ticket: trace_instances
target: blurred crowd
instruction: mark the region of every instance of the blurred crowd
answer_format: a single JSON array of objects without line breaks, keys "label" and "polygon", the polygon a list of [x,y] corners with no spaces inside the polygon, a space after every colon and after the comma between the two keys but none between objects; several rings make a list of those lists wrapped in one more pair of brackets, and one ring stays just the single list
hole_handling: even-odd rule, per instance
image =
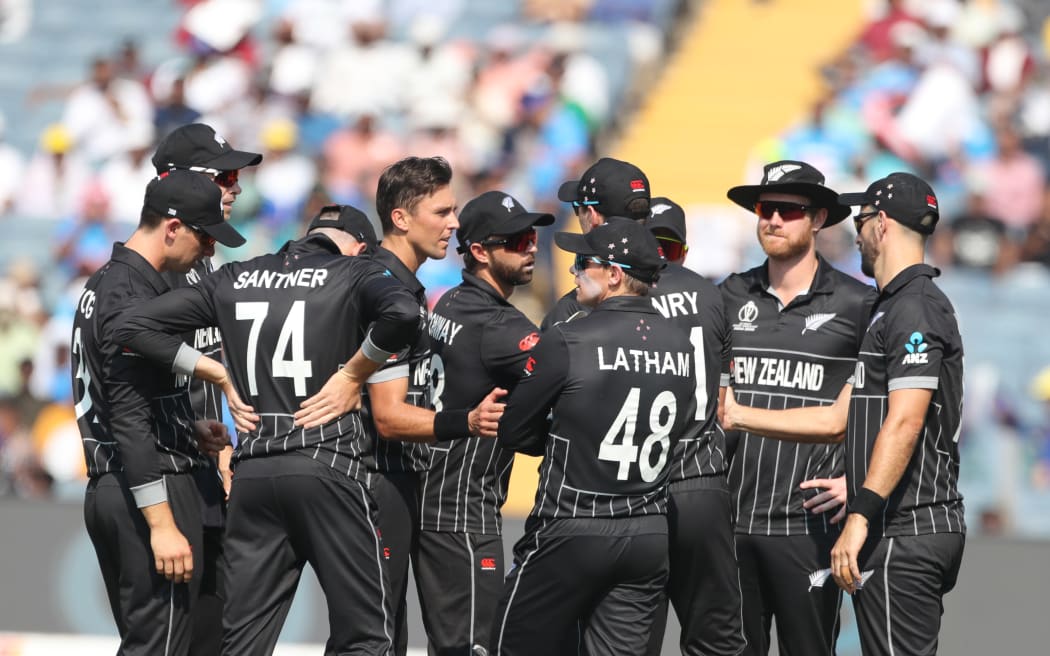
[{"label": "blurred crowd", "polygon": [[[238,149],[264,153],[262,165],[243,170],[232,220],[249,241],[243,248],[219,252],[219,262],[268,252],[301,232],[305,221],[327,202],[349,203],[371,213],[377,177],[386,165],[408,154],[441,154],[453,164],[455,192],[461,203],[487,189],[504,189],[535,211],[553,212],[564,223],[567,209],[555,199],[557,186],[590,163],[660,67],[683,9],[698,4],[683,0],[353,0],[172,0],[182,14],[175,37],[179,55],[147,67],[133,39],[85,64],[86,80],[65,88],[37,88],[27,103],[62,102],[62,119],[40,133],[35,152],[21,152],[4,142],[5,125],[0,115],[0,216],[36,225],[47,254],[8,258],[0,278],[0,495],[78,494],[84,466],[70,403],[69,342],[72,311],[84,277],[108,259],[111,243],[127,236],[137,220],[144,187],[154,173],[149,159],[158,140],[182,123],[209,123]],[[1050,7],[1040,0],[869,0],[869,19],[849,48],[822,69],[826,90],[802,121],[752,149],[749,180],[764,162],[786,158],[806,160],[823,171],[833,189],[854,191],[894,170],[911,171],[933,182],[943,209],[929,258],[940,267],[1000,279],[1025,266],[1050,279]],[[1050,491],[1050,382],[1028,388],[1047,412],[1033,417],[1017,410],[1005,396],[990,402],[997,425],[1018,435],[1033,465],[1023,474],[1034,487]],[[522,303],[540,316],[555,294],[547,244],[541,245],[536,281]],[[859,271],[850,229],[821,232],[821,250],[840,267]],[[459,261],[453,256],[421,272],[433,295],[458,282]],[[722,275],[746,264],[726,261]]]}]

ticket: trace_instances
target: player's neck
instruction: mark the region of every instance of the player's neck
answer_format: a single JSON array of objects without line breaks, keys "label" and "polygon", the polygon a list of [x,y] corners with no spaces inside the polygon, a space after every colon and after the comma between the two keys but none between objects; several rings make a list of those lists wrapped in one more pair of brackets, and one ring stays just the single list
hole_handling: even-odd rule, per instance
[{"label": "player's neck", "polygon": [[795,257],[789,258],[768,259],[767,267],[770,286],[783,305],[787,305],[797,296],[811,289],[819,264],[815,250],[811,249]]},{"label": "player's neck", "polygon": [[380,247],[392,252],[413,274],[417,272],[427,257],[419,254],[412,246],[408,240],[401,235],[390,234],[385,235],[381,243]]},{"label": "player's neck", "polygon": [[141,229],[137,229],[125,243],[125,247],[135,252],[145,259],[156,271],[161,272],[165,271],[164,265],[165,261],[162,244],[158,239],[158,235],[153,232],[146,232]]},{"label": "player's neck", "polygon": [[909,244],[900,244],[887,249],[876,261],[874,265],[874,276],[877,287],[881,290],[905,269],[916,264],[920,264],[924,261],[922,247]]},{"label": "player's neck", "polygon": [[486,282],[500,293],[502,297],[506,299],[510,297],[514,290],[514,286],[504,282],[497,280],[490,269],[486,267],[480,267],[475,271],[475,275],[480,279]]}]

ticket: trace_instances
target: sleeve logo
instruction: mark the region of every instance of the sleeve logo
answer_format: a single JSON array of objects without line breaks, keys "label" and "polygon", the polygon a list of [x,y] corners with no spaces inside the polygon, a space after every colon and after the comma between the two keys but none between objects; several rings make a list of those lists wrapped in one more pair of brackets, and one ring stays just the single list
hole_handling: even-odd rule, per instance
[{"label": "sleeve logo", "polygon": [[533,332],[519,340],[518,348],[522,351],[528,351],[533,349],[539,341],[540,338],[537,332]]},{"label": "sleeve logo", "polygon": [[902,365],[915,364],[928,364],[928,355],[925,351],[928,349],[928,344],[924,342],[924,338],[921,332],[913,332],[904,346],[907,353],[902,360]]},{"label": "sleeve logo", "polygon": [[527,360],[524,369],[523,373],[525,376],[529,376],[533,375],[536,362],[534,357],[530,356]]}]

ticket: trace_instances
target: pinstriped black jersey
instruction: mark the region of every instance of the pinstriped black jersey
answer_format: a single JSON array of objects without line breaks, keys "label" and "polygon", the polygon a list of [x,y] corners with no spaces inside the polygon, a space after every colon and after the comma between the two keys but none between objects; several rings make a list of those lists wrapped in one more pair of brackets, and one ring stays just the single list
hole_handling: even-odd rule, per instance
[{"label": "pinstriped black jersey", "polygon": [[[954,310],[949,300],[931,279],[940,273],[926,264],[912,266],[899,273],[881,292],[862,344],[850,408],[846,441],[846,472],[850,500],[864,483],[876,439],[887,413],[889,392],[899,389],[933,389],[933,396],[914,451],[901,479],[889,498],[880,522],[886,537],[948,532],[965,533],[963,498],[958,489],[960,426],[963,390],[963,347]],[[879,526],[873,526],[870,534],[878,534]]]},{"label": "pinstriped black jersey", "polygon": [[661,273],[659,281],[650,291],[650,301],[657,311],[687,332],[694,351],[694,371],[697,379],[696,396],[696,412],[677,444],[673,457],[670,478],[671,482],[709,476],[723,476],[729,471],[724,432],[717,423],[717,409],[721,373],[728,373],[730,337],[721,294],[717,287],[702,276],[680,265],[670,264]]},{"label": "pinstriped black jersey", "polygon": [[526,363],[525,375],[511,396],[499,426],[499,446],[532,455],[543,455],[533,518],[620,518],[666,513],[667,485],[674,443],[694,414],[696,378],[693,369],[693,348],[686,333],[660,316],[646,297],[624,296],[607,299],[587,316],[550,327]]},{"label": "pinstriped black jersey", "polygon": [[84,448],[88,476],[93,477],[106,473],[123,471],[130,488],[158,481],[166,474],[185,472],[195,468],[214,468],[213,461],[198,452],[192,430],[193,415],[187,392],[187,378],[173,373],[171,369],[156,365],[121,347],[114,339],[114,329],[126,311],[167,291],[168,287],[160,274],[136,252],[116,243],[110,261],[89,278],[78,302],[71,347],[75,412]]},{"label": "pinstriped black jersey", "polygon": [[[462,284],[446,292],[435,306],[430,316],[431,358],[431,398],[435,410],[474,407],[496,386],[512,391],[521,376],[525,363],[538,339],[537,327],[489,284],[464,270]],[[499,535],[501,531],[500,507],[504,504],[514,454],[498,447],[494,438],[466,438],[437,442],[431,446],[431,466],[422,475],[421,529],[432,531],[463,532]]]},{"label": "pinstriped black jersey", "polygon": [[568,292],[560,298],[544,318],[541,324],[541,330],[546,331],[552,325],[584,316],[590,311],[578,302],[575,289]]},{"label": "pinstriped black jersey", "polygon": [[197,326],[218,326],[222,331],[228,368],[239,394],[261,416],[256,431],[241,435],[235,460],[296,451],[320,461],[346,475],[370,484],[370,472],[375,469],[374,448],[358,414],[351,412],[318,428],[306,429],[294,426],[293,416],[302,401],[317,393],[332,374],[357,351],[364,340],[365,328],[370,322],[404,323],[413,328],[418,310],[413,297],[378,264],[364,258],[344,257],[326,236],[316,234],[288,244],[279,252],[225,265],[193,286],[177,290],[131,312],[116,336],[135,350],[156,360],[175,363],[181,343],[161,333],[177,334]]},{"label": "pinstriped black jersey", "polygon": [[[874,289],[838,271],[818,256],[819,264],[811,289],[782,308],[770,290],[766,265],[729,277],[721,284],[727,318],[732,331],[732,383],[737,401],[748,406],[777,409],[831,404],[855,370],[861,337],[875,297]],[[805,499],[816,492],[799,490],[799,484],[807,479],[836,477],[844,474],[843,445],[792,443],[745,432],[730,436],[732,454],[729,481],[738,534],[793,535],[827,532],[838,529],[828,522],[831,512],[816,516],[801,507]]]},{"label": "pinstriped black jersey", "polygon": [[[375,373],[369,382],[380,382],[408,376],[408,390],[406,400],[412,406],[430,408],[430,339],[427,334],[428,326],[427,300],[424,287],[410,270],[391,251],[380,247],[371,258],[387,270],[413,294],[419,305],[419,333],[416,342],[394,356]],[[426,470],[430,461],[430,445],[382,438],[377,433],[371,417],[371,409],[366,387],[362,395],[362,408],[361,413],[365,428],[371,437],[374,445],[374,460],[377,471],[392,472],[421,472]]]},{"label": "pinstriped black jersey", "polygon": [[[223,417],[223,397],[221,388],[200,379],[191,378],[189,384],[190,399],[194,417],[222,421]],[[222,346],[221,331],[216,327],[203,327],[188,332],[183,335],[184,342],[205,355],[220,361],[222,360]],[[177,289],[195,284],[203,277],[213,272],[214,268],[210,258],[204,257],[188,273],[167,272],[163,274],[170,288]]]}]

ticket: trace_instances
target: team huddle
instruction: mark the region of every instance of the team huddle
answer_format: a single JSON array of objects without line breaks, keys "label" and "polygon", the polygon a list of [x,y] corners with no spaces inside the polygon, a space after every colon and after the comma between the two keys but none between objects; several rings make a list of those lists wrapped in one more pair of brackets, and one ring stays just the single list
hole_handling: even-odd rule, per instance
[{"label": "team huddle", "polygon": [[[603,157],[557,192],[578,217],[581,233],[558,232],[553,243],[573,256],[574,287],[536,327],[508,298],[534,277],[538,236],[556,217],[528,210],[509,194],[489,190],[458,208],[449,164],[440,157],[405,157],[382,172],[375,197],[381,236],[364,213],[350,206],[328,205],[312,218],[305,235],[268,254],[212,269],[215,242],[234,248],[246,241],[226,220],[240,190],[237,173],[262,157],[235,149],[206,125],[192,123],[173,132],[158,147],[137,230],[88,281],[78,304],[72,344],[75,408],[89,474],[84,512],[120,637],[120,654],[272,654],[305,564],[312,566],[326,597],[330,630],[325,654],[406,654],[409,564],[419,597],[430,655],[660,654],[669,605],[680,620],[682,654],[767,654],[774,618],[780,654],[834,655],[843,590],[851,594],[864,654],[936,654],[943,597],[957,581],[965,537],[957,445],[962,401],[962,345],[952,305],[931,280],[939,273],[923,263],[923,246],[939,220],[935,193],[911,174],[893,173],[860,193],[836,194],[806,162],[782,161],[766,165],[761,183],[731,188],[727,197],[755,215],[765,263],[715,284],[684,266],[688,248],[686,213],[670,199],[652,196],[645,172],[627,162]],[[510,563],[504,563],[501,514],[515,452],[542,457],[535,502]],[[835,269],[816,252],[815,234],[850,217],[853,205],[863,272],[876,280],[873,288]],[[443,259],[454,234],[463,263],[462,281],[429,309],[417,272],[428,259]],[[223,396],[237,429],[236,450],[221,419]]]}]

